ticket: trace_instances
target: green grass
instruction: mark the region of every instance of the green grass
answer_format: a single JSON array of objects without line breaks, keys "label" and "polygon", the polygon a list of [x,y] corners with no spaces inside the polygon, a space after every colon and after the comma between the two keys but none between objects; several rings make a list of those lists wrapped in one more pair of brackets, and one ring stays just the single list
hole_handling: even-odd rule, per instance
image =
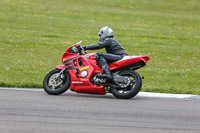
[{"label": "green grass", "polygon": [[124,47],[127,51],[129,55],[148,55],[151,59],[147,66],[138,71],[144,77],[142,90],[146,91],[176,93],[181,93],[200,94],[200,13],[200,1],[198,0],[117,0],[112,1],[108,0],[55,0],[0,0],[0,86],[29,87],[42,87],[42,82],[45,75],[57,65],[61,64],[61,57],[66,48],[82,39],[84,45],[90,44],[99,42],[97,34],[100,28],[107,25],[113,28],[115,37]]}]

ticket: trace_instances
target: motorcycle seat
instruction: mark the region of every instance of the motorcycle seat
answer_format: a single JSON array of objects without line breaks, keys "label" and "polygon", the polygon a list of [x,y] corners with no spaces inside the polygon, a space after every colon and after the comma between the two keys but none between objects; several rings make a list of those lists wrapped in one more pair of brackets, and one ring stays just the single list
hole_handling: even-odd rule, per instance
[{"label": "motorcycle seat", "polygon": [[137,56],[125,56],[120,60],[119,61],[128,59],[136,57],[139,57]]}]

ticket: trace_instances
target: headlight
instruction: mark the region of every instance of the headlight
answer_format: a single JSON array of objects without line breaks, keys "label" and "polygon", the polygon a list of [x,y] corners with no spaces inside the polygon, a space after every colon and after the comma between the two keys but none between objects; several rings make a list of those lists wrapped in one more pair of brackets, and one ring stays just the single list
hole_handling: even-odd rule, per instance
[{"label": "headlight", "polygon": [[84,78],[88,75],[88,71],[86,70],[85,70],[81,72],[80,76],[83,78]]}]

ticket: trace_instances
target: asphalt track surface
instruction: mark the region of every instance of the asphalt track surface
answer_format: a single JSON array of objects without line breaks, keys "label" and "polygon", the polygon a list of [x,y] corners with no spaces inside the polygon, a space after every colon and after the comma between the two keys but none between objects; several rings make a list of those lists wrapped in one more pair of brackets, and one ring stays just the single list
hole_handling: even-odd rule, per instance
[{"label": "asphalt track surface", "polygon": [[72,93],[64,93],[63,95],[55,96],[51,96],[42,91],[10,90],[0,89],[0,133],[137,133],[135,132],[142,133],[200,133],[200,99],[186,99],[164,98],[155,98],[136,96],[135,98],[128,100],[122,100],[116,99],[111,95],[100,96],[96,95],[91,95]]}]

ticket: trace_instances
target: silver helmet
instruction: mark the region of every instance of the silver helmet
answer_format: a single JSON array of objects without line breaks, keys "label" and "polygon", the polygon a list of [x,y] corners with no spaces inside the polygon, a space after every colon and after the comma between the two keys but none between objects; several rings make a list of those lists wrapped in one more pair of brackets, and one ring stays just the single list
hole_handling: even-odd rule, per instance
[{"label": "silver helmet", "polygon": [[107,37],[113,37],[113,31],[110,27],[106,26],[106,27],[101,28],[98,34],[99,36],[99,40],[100,42],[104,41]]}]

